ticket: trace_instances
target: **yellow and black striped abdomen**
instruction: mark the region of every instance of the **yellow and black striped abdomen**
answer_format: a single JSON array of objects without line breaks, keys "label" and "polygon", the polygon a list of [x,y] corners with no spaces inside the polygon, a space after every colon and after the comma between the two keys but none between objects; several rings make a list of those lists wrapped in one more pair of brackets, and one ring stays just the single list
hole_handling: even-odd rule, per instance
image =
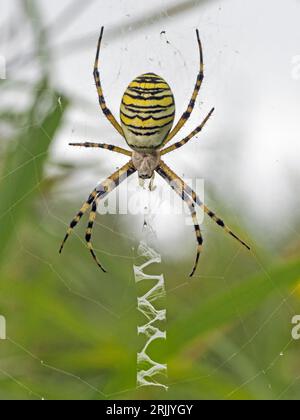
[{"label": "yellow and black striped abdomen", "polygon": [[174,121],[175,113],[175,108],[174,97],[168,84],[160,77],[152,73],[148,73],[140,76],[132,81],[124,93],[121,104],[120,113],[121,123],[127,143],[132,149],[140,151],[146,151],[156,149],[160,147],[171,130]]}]

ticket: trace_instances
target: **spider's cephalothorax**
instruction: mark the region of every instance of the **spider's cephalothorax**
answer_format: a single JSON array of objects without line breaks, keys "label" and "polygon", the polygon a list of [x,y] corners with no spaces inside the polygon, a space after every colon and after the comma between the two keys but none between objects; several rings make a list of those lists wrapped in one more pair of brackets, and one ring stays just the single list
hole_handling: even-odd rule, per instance
[{"label": "spider's cephalothorax", "polygon": [[173,129],[175,112],[174,97],[168,84],[160,77],[152,73],[143,74],[130,83],[123,96],[121,106],[121,125],[115,118],[107,106],[104,97],[100,80],[99,65],[99,55],[103,32],[102,28],[98,43],[94,71],[94,77],[97,89],[100,106],[104,114],[117,131],[126,141],[132,151],[108,144],[87,142],[83,143],[70,143],[70,145],[106,149],[130,157],[130,161],[95,188],[70,224],[60,249],[61,253],[66,241],[74,228],[79,222],[85,213],[90,209],[89,221],[85,237],[88,248],[99,267],[105,271],[101,264],[98,260],[91,242],[93,225],[95,221],[98,201],[104,198],[126,178],[137,172],[141,179],[151,178],[156,171],[187,204],[193,221],[197,242],[197,256],[191,275],[192,276],[195,272],[202,249],[203,240],[196,213],[195,206],[199,206],[216,224],[250,250],[247,244],[231,231],[221,219],[203,203],[194,191],[164,163],[161,157],[185,145],[197,134],[201,131],[212,114],[214,109],[209,112],[200,125],[185,138],[170,146],[162,148],[174,138],[189,118],[194,108],[195,102],[204,77],[203,57],[202,48],[198,31],[196,31],[200,55],[200,66],[192,96],[186,109]]},{"label": "spider's cephalothorax", "polygon": [[138,172],[138,175],[140,179],[151,179],[160,162],[160,155],[159,151],[154,150],[149,152],[145,152],[133,151],[132,156],[132,161],[135,168]]},{"label": "spider's cephalothorax", "polygon": [[175,109],[174,96],[169,86],[163,78],[152,73],[148,73],[140,76],[135,79],[130,83],[123,96],[120,109],[120,114],[121,124],[125,138],[129,146],[135,151],[148,152],[159,148],[167,137],[172,127],[175,116]]}]

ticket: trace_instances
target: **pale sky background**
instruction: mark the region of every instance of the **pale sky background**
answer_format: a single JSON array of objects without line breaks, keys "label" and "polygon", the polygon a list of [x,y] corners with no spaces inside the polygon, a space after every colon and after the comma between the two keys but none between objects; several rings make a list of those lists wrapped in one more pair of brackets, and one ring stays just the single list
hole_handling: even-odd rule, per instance
[{"label": "pale sky background", "polygon": [[[80,181],[75,187],[69,186],[71,192],[78,191],[83,199],[95,184],[125,162],[124,158],[105,151],[72,150],[66,145],[70,141],[97,141],[124,145],[124,141],[107,121],[99,110],[92,74],[96,44],[101,25],[106,26],[101,55],[101,76],[107,103],[118,118],[121,97],[126,87],[133,78],[146,71],[158,73],[168,81],[174,91],[178,118],[189,101],[194,86],[199,61],[195,30],[199,29],[204,49],[205,79],[194,113],[176,140],[181,139],[196,127],[213,105],[216,111],[203,133],[186,146],[165,159],[179,175],[184,175],[188,178],[203,178],[209,190],[213,191],[217,202],[209,201],[216,210],[221,204],[245,226],[253,240],[272,244],[272,236],[283,237],[287,231],[296,241],[300,234],[294,226],[294,222],[299,219],[299,201],[300,109],[300,39],[300,0],[202,0],[186,1],[88,0],[79,13],[61,21],[56,19],[71,1],[39,0],[45,24],[56,25],[50,32],[50,43],[54,65],[51,70],[53,82],[66,94],[76,98],[76,104],[69,113],[66,124],[57,137],[52,152],[53,159],[99,163],[97,170],[93,167],[80,174]],[[3,24],[15,9],[16,1],[0,0],[1,18],[1,54],[10,58],[17,53],[26,55],[32,48],[28,28],[21,28],[15,42],[8,44],[9,34]],[[36,70],[31,66],[8,69],[8,78],[31,77]],[[172,232],[173,236],[186,234],[185,226]],[[160,35],[161,31],[166,31],[166,35]],[[164,222],[161,227],[167,229]]]}]

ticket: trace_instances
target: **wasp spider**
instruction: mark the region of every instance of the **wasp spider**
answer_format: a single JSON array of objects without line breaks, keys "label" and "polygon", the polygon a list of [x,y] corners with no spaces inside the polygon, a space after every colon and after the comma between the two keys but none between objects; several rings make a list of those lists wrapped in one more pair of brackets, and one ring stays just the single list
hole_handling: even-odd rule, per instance
[{"label": "wasp spider", "polygon": [[125,155],[130,157],[130,161],[93,190],[87,200],[71,223],[60,249],[60,254],[67,239],[84,214],[90,209],[89,221],[85,237],[88,248],[99,267],[105,272],[95,253],[91,242],[93,225],[95,221],[98,201],[106,196],[123,181],[128,177],[137,172],[140,180],[149,179],[153,180],[156,171],[186,203],[189,209],[193,220],[197,241],[197,254],[195,263],[190,276],[194,275],[202,249],[203,240],[195,209],[196,205],[202,208],[205,213],[224,230],[248,249],[248,245],[235,235],[215,213],[206,207],[194,191],[170,169],[162,159],[163,156],[185,145],[197,134],[201,131],[213,113],[213,108],[200,125],[186,137],[182,140],[168,147],[164,148],[174,137],[184,125],[192,113],[204,76],[203,54],[198,29],[196,33],[200,54],[200,67],[193,93],[187,108],[173,129],[172,128],[175,116],[175,106],[173,93],[165,80],[161,77],[153,73],[147,73],[138,77],[131,82],[123,95],[120,108],[120,125],[106,105],[101,85],[99,69],[99,54],[104,28],[102,27],[98,43],[94,69],[94,74],[99,100],[100,107],[106,117],[127,143],[131,150],[127,150],[112,145],[99,143],[71,143],[70,145],[105,149]]}]

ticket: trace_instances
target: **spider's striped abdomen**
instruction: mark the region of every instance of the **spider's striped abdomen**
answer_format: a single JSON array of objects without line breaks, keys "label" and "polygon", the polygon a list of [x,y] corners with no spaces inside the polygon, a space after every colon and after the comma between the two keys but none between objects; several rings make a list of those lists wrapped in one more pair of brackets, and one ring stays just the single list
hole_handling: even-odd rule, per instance
[{"label": "spider's striped abdomen", "polygon": [[160,77],[152,73],[148,73],[140,76],[132,81],[124,93],[121,104],[120,113],[121,123],[126,140],[128,144],[132,149],[140,151],[147,151],[159,148],[165,140],[171,129],[174,121],[175,113],[175,106],[173,94],[168,84]]}]

